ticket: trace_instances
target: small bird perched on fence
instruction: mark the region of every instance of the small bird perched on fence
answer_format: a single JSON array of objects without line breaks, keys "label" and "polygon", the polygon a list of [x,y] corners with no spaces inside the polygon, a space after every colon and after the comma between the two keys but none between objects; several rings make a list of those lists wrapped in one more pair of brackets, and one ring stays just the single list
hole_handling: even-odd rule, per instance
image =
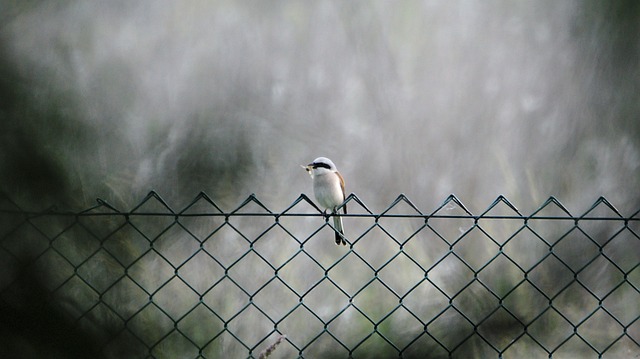
[{"label": "small bird perched on fence", "polygon": [[[337,213],[336,209],[345,201],[345,182],[335,165],[330,159],[324,157],[320,157],[315,159],[312,163],[302,167],[307,171],[313,180],[313,186],[315,198],[325,211],[329,210],[333,213],[333,217],[335,232],[335,240],[336,244],[347,244],[344,237],[344,231],[341,217]],[[344,214],[347,213],[346,203],[343,207]]]}]

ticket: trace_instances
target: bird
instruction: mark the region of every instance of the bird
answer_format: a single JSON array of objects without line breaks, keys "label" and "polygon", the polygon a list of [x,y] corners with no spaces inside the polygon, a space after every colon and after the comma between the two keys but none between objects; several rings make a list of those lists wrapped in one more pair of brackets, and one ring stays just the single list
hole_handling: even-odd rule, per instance
[{"label": "bird", "polygon": [[[345,200],[345,183],[343,178],[332,161],[325,157],[318,157],[306,166],[301,165],[309,174],[313,180],[313,189],[316,200],[324,210],[325,215],[327,210],[330,210],[333,215],[335,234],[335,243],[338,245],[347,245],[344,235],[342,219],[337,213],[337,209]],[[347,213],[347,208],[345,203],[342,207],[345,215]]]}]

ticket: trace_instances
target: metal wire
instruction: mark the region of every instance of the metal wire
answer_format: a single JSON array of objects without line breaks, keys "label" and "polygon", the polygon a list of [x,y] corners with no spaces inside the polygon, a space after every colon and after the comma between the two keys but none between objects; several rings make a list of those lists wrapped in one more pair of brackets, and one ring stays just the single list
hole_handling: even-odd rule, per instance
[{"label": "metal wire", "polygon": [[225,211],[203,192],[181,210],[175,210],[153,191],[131,210],[121,211],[100,198],[96,206],[77,212],[50,210],[30,213],[6,199],[1,210],[0,252],[6,267],[0,278],[0,302],[6,309],[16,305],[26,272],[38,270],[50,302],[78,328],[90,331],[103,355],[116,358],[124,352],[131,356],[212,358],[223,356],[265,357],[270,354],[291,357],[339,356],[344,357],[451,357],[473,353],[482,357],[590,355],[623,357],[640,350],[640,210],[626,217],[602,197],[581,215],[573,215],[553,196],[527,216],[501,195],[479,215],[473,214],[453,194],[432,212],[424,213],[402,194],[383,211],[375,214],[353,193],[347,199],[351,213],[344,216],[349,245],[341,248],[331,244],[331,220],[304,194],[282,211],[272,211],[253,194],[232,211]]}]

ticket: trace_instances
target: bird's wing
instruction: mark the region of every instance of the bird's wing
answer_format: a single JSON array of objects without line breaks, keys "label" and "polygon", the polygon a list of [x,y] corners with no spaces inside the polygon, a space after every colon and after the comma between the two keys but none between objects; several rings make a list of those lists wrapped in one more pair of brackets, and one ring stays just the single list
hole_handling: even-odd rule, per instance
[{"label": "bird's wing", "polygon": [[[346,198],[345,191],[345,183],[344,179],[339,172],[336,172],[339,178],[343,197],[343,203]],[[347,215],[347,208],[346,203],[343,207],[345,215],[346,213]]]}]

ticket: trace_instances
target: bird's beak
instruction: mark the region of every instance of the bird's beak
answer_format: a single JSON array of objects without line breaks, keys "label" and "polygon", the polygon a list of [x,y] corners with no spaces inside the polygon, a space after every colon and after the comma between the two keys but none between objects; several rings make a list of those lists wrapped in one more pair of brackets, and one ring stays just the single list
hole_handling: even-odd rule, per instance
[{"label": "bird's beak", "polygon": [[309,174],[311,177],[312,175],[312,171],[313,167],[310,163],[310,165],[301,165],[301,167],[305,169]]}]

